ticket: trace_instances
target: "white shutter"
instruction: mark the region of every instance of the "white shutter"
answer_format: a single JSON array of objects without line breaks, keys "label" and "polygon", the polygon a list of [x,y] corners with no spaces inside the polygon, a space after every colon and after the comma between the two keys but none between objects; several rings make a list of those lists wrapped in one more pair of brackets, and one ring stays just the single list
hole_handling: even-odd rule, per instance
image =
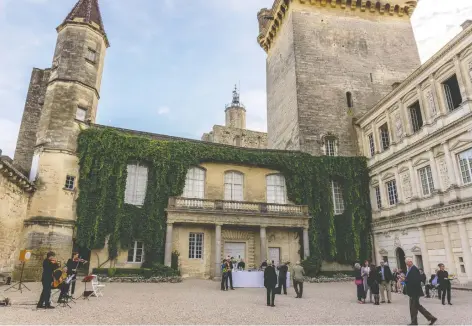
[{"label": "white shutter", "polygon": [[125,197],[124,202],[128,204],[134,204],[134,198],[136,186],[137,165],[133,165],[129,164],[131,165],[127,165],[127,176],[125,192]]},{"label": "white shutter", "polygon": [[35,154],[34,155],[32,161],[31,169],[30,171],[29,180],[30,182],[34,182],[36,179],[38,173],[39,165],[39,153]]},{"label": "white shutter", "polygon": [[146,194],[147,185],[148,173],[148,168],[145,166],[137,166],[136,184],[135,189],[135,205],[139,205],[140,206],[144,204],[144,202]]}]

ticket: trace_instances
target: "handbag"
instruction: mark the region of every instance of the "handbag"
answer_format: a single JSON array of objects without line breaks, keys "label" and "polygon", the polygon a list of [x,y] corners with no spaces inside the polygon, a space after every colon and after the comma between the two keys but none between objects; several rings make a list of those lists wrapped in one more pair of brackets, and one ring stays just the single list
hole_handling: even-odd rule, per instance
[{"label": "handbag", "polygon": [[363,280],[361,279],[356,279],[355,282],[356,286],[357,284],[358,286],[363,284]]}]

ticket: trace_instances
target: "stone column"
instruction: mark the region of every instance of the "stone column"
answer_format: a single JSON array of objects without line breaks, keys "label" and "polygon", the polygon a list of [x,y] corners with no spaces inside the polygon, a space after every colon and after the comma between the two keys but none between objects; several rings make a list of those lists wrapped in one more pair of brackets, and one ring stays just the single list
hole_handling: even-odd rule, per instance
[{"label": "stone column", "polygon": [[462,251],[462,255],[468,280],[471,281],[472,279],[472,256],[468,233],[464,220],[458,220],[457,222],[459,230],[461,242]]},{"label": "stone column", "polygon": [[418,187],[418,180],[416,172],[413,167],[412,160],[409,160],[408,163],[408,168],[409,170],[412,194],[412,200],[417,198],[421,196],[420,195]]},{"label": "stone column", "polygon": [[165,256],[164,261],[166,266],[171,266],[172,256],[172,246],[173,242],[172,238],[173,232],[173,223],[167,223],[167,227],[165,245]]},{"label": "stone column", "polygon": [[[395,169],[395,176],[397,192],[398,202],[397,204],[404,203],[404,196],[403,192],[402,181],[400,177],[398,164]],[[387,201],[388,199],[388,190],[387,192]]]},{"label": "stone column", "polygon": [[221,277],[221,266],[222,262],[221,257],[221,226],[220,224],[216,224],[215,229],[215,277]]},{"label": "stone column", "polygon": [[423,225],[418,227],[418,228],[420,235],[420,244],[422,256],[424,272],[427,276],[430,276],[431,274],[430,270],[431,268],[429,261],[429,253],[427,247],[425,234]]},{"label": "stone column", "polygon": [[380,249],[378,242],[378,238],[380,235],[380,233],[373,233],[373,239],[374,245],[375,255],[373,258],[375,259],[375,263],[378,265],[382,259],[381,255],[380,254]]},{"label": "stone column", "polygon": [[428,152],[429,156],[431,169],[433,180],[434,188],[440,190],[445,190],[440,188],[442,188],[438,172],[436,161],[436,158],[435,160],[433,149],[431,148]]},{"label": "stone column", "polygon": [[455,175],[454,169],[454,165],[449,148],[449,146],[448,142],[444,142],[443,145],[444,154],[447,167],[447,171],[449,180],[449,183],[451,187],[456,185],[458,184],[458,180]]},{"label": "stone column", "polygon": [[304,228],[303,231],[303,241],[304,251],[304,255],[303,259],[307,259],[309,256],[310,255],[309,240],[308,228]]},{"label": "stone column", "polygon": [[266,227],[261,226],[260,231],[260,257],[261,261],[266,261],[267,259],[267,252],[266,233]]},{"label": "stone column", "polygon": [[468,93],[466,87],[463,71],[461,68],[461,64],[460,60],[459,55],[455,55],[453,60],[455,68],[455,70],[458,82],[460,89],[460,91],[463,101],[469,99]]},{"label": "stone column", "polygon": [[456,270],[455,266],[453,253],[450,239],[449,235],[448,226],[446,222],[442,222],[441,225],[445,250],[446,258],[447,270],[448,268],[449,273],[455,274],[455,270]]}]

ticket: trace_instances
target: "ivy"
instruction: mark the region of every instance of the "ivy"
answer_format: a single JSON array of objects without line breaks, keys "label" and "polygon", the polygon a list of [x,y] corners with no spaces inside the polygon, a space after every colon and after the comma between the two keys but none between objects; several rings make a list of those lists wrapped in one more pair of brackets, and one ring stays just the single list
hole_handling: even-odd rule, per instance
[{"label": "ivy", "polygon": [[[289,201],[299,205],[308,205],[310,214],[309,241],[311,255],[314,259],[350,263],[370,257],[371,250],[370,235],[371,214],[368,183],[369,179],[365,157],[315,157],[306,153],[283,151],[237,148],[223,145],[186,141],[165,141],[123,133],[113,129],[90,129],[81,131],[78,141],[78,152],[80,168],[79,195],[77,202],[77,243],[84,248],[102,249],[107,241],[110,259],[116,258],[119,250],[130,248],[135,238],[145,242],[146,263],[163,263],[166,226],[166,209],[169,197],[182,195],[188,168],[204,162],[227,163],[262,167],[278,170],[285,176]],[[126,169],[128,163],[133,161],[145,162],[149,169],[146,196],[142,207],[124,204],[124,195],[127,174]],[[342,183],[345,209],[343,214],[334,216],[331,186],[332,179]]]}]

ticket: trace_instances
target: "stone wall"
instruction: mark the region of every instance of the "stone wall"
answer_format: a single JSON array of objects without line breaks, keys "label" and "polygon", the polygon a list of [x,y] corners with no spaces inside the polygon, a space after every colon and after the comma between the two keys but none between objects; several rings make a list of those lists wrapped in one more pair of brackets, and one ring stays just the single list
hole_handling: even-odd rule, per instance
[{"label": "stone wall", "polygon": [[21,241],[23,226],[23,222],[26,218],[30,194],[26,192],[16,184],[8,179],[0,172],[0,273],[12,273],[15,267],[19,262],[19,251],[24,248],[21,245]]},{"label": "stone wall", "polygon": [[202,140],[204,141],[223,144],[236,146],[248,148],[259,148],[263,149],[267,148],[267,133],[261,132],[245,129],[215,125],[210,133],[203,133]]},{"label": "stone wall", "polygon": [[34,153],[34,148],[36,144],[36,134],[44,101],[45,94],[50,75],[50,69],[45,69],[45,70],[34,68],[32,72],[31,78],[19,132],[14,159],[14,165],[27,176],[29,176],[32,160]]}]

